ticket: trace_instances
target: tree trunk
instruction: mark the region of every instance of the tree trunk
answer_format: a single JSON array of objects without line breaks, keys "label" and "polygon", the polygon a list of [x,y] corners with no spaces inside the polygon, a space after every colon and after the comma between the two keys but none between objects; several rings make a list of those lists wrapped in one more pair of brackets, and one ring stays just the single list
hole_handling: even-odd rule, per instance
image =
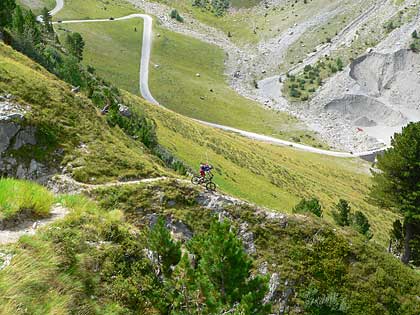
[{"label": "tree trunk", "polygon": [[410,242],[412,239],[414,235],[415,229],[415,225],[414,223],[410,221],[406,221],[404,224],[405,235],[404,242],[404,252],[401,258],[401,260],[404,264],[408,264],[410,260],[411,256],[411,249]]}]

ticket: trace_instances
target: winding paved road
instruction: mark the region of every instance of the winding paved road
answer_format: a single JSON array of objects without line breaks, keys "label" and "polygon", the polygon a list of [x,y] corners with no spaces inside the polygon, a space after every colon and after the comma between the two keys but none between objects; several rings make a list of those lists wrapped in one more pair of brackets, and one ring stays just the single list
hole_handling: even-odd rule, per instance
[{"label": "winding paved road", "polygon": [[[57,22],[52,23],[55,24],[66,24],[87,23],[110,22],[126,20],[140,18],[144,20],[144,25],[142,46],[140,67],[139,72],[140,76],[139,85],[140,91],[143,98],[155,105],[159,105],[152,95],[149,89],[148,83],[149,71],[149,63],[151,50],[152,34],[152,24],[153,20],[149,15],[143,14],[132,14],[130,15],[113,19],[99,19],[77,20],[72,20]],[[59,10],[55,11],[56,9],[55,7],[50,13],[52,13],[54,10],[56,14]],[[56,0],[62,2],[64,0]]]},{"label": "winding paved road", "polygon": [[[98,19],[61,21],[59,24],[90,23],[105,22],[112,22],[136,18],[140,18],[144,20],[143,38],[141,56],[140,68],[139,73],[140,73],[139,86],[141,94],[143,98],[153,104],[161,106],[152,95],[149,89],[148,83],[149,71],[149,64],[152,41],[152,17],[145,14],[132,14],[130,15],[113,19]],[[217,124],[195,119],[193,120],[203,125],[235,133],[253,140],[264,142],[276,145],[292,147],[304,151],[324,155],[344,158],[359,157],[371,157],[384,150],[383,148],[375,150],[355,153],[351,153],[325,150],[301,144],[279,139],[272,137]],[[51,16],[56,14],[64,7],[64,0],[56,0],[56,7],[50,11]],[[54,22],[53,24],[58,24],[58,22]]]}]

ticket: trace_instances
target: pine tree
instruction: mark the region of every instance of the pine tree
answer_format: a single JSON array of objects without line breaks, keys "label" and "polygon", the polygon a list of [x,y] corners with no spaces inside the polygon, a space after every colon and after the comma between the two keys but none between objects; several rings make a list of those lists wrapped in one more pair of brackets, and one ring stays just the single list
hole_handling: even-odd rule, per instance
[{"label": "pine tree", "polygon": [[16,6],[16,4],[15,0],[1,0],[0,3],[0,28],[2,28],[9,25],[12,21],[12,13]]},{"label": "pine tree", "polygon": [[165,220],[160,216],[158,220],[150,231],[148,239],[149,248],[157,254],[157,259],[161,270],[164,276],[170,276],[171,272],[171,267],[177,265],[181,258],[181,252],[179,243],[172,240],[169,232],[165,226]]},{"label": "pine tree", "polygon": [[355,229],[360,233],[370,238],[373,236],[370,231],[370,225],[367,217],[360,211],[356,211],[352,217],[352,223]]},{"label": "pine tree", "polygon": [[29,10],[25,12],[24,19],[24,37],[34,45],[40,43],[41,39],[41,34],[39,30],[35,15],[33,13],[31,10]]},{"label": "pine tree", "polygon": [[20,6],[18,5],[15,10],[13,16],[12,26],[15,31],[20,35],[22,35],[24,32],[24,18],[22,10]]},{"label": "pine tree", "polygon": [[78,59],[80,62],[83,58],[83,52],[85,44],[83,39],[80,33],[74,33],[73,36],[74,47],[75,51],[75,55]]},{"label": "pine tree", "polygon": [[331,212],[336,223],[341,226],[348,226],[350,222],[349,217],[351,208],[346,200],[340,199],[338,203],[336,205],[336,211]]},{"label": "pine tree", "polygon": [[400,255],[403,249],[404,231],[403,226],[400,220],[397,220],[393,222],[393,227],[390,233],[390,240],[389,244],[388,251],[393,253],[394,254]]},{"label": "pine tree", "polygon": [[53,33],[52,18],[50,14],[48,9],[45,6],[42,11],[42,20],[46,31],[50,33]]},{"label": "pine tree", "polygon": [[201,274],[194,269],[187,254],[184,254],[180,262],[175,269],[172,276],[172,280],[168,283],[168,287],[167,291],[173,291],[173,297],[171,301],[171,314],[175,315],[192,314],[190,315],[201,314],[216,314],[221,307],[219,294],[206,275]]},{"label": "pine tree", "polygon": [[339,71],[342,71],[344,66],[343,62],[341,58],[339,58],[336,60],[336,64]]},{"label": "pine tree", "polygon": [[76,33],[67,34],[65,42],[66,46],[71,54],[77,58],[80,62],[83,58],[83,52],[85,44],[81,34],[76,32]]},{"label": "pine tree", "polygon": [[322,217],[322,207],[317,198],[314,198],[310,199],[303,199],[293,208],[293,212],[296,213],[301,213],[310,212],[314,214],[319,217]]},{"label": "pine tree", "polygon": [[391,146],[382,156],[378,156],[378,160],[377,167],[381,172],[373,172],[373,178],[374,184],[371,191],[371,197],[379,205],[400,211],[404,218],[404,253],[401,258],[402,262],[407,264],[410,260],[412,255],[412,247],[411,240],[419,233],[415,228],[420,219],[420,122],[416,123],[411,123],[404,127],[401,133],[396,133],[391,141]]},{"label": "pine tree", "polygon": [[226,311],[236,305],[242,305],[243,309],[247,311],[241,314],[268,314],[271,307],[262,303],[263,298],[268,289],[266,279],[257,276],[250,280],[252,261],[244,250],[242,242],[236,236],[227,221],[213,223],[208,232],[204,235],[195,239],[189,246],[191,252],[196,255],[198,263],[198,273],[203,281],[209,280],[213,287],[220,295],[220,300]]}]

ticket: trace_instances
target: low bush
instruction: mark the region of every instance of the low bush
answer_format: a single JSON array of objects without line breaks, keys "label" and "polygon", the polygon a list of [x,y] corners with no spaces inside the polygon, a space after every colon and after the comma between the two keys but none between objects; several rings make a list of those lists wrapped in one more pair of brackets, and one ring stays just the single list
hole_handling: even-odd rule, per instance
[{"label": "low bush", "polygon": [[310,199],[303,199],[293,208],[293,212],[296,213],[306,213],[310,212],[319,217],[322,217],[322,208],[320,203],[318,199],[316,198],[312,198]]},{"label": "low bush", "polygon": [[183,22],[184,20],[177,10],[175,9],[173,9],[170,14],[170,16],[172,19],[176,19],[179,22]]}]

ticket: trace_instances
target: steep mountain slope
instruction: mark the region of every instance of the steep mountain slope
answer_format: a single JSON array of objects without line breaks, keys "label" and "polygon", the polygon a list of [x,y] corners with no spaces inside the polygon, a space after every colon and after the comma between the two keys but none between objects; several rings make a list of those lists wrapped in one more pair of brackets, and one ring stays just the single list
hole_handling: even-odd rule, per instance
[{"label": "steep mountain slope", "polygon": [[[126,93],[127,104],[140,114],[145,113],[157,123],[158,142],[193,169],[204,159],[215,165],[216,182],[222,190],[255,203],[282,211],[289,211],[303,197],[318,197],[325,209],[327,220],[331,220],[330,211],[339,198],[347,199],[355,209],[363,211],[371,222],[375,239],[385,245],[388,237],[388,231],[396,215],[373,206],[365,201],[370,183],[367,163],[357,159],[337,159],[251,141],[235,135],[205,127],[172,112],[146,103],[138,97]],[[28,125],[35,126],[40,134],[37,145],[27,145],[17,150],[9,150],[7,154],[21,160],[13,166],[9,174],[16,177],[19,164],[29,170],[32,159],[47,167],[44,176],[63,171],[79,181],[97,183],[115,180],[123,180],[163,176],[167,173],[155,157],[138,141],[128,138],[116,127],[111,129],[89,100],[81,94],[77,95],[71,94],[69,86],[58,81],[39,66],[2,44],[2,79],[0,87],[4,93],[10,93],[17,97],[16,102],[30,106],[26,120]],[[29,176],[19,177],[34,178]]]},{"label": "steep mountain slope", "polygon": [[237,197],[284,212],[289,210],[303,197],[309,198],[315,196],[319,198],[325,208],[327,221],[331,219],[330,214],[334,204],[341,198],[349,200],[355,209],[361,209],[369,218],[372,223],[376,240],[383,242],[387,239],[387,232],[390,222],[396,218],[395,214],[372,206],[365,199],[370,185],[369,164],[359,159],[342,159],[312,154],[285,147],[279,147],[249,140],[231,133],[222,132],[193,122],[189,119],[164,109],[141,102],[139,98],[127,94],[128,101],[134,106],[138,106],[156,121],[158,127],[157,131],[159,142],[169,149],[173,154],[193,167],[203,161],[208,161],[215,166],[216,182],[223,190]]},{"label": "steep mountain slope", "polygon": [[[156,158],[149,154],[147,149],[139,142],[129,138],[118,128],[110,128],[105,119],[88,98],[81,94],[73,94],[69,85],[60,81],[37,64],[6,46],[0,42],[0,94],[12,94],[12,103],[17,104],[26,111],[25,117],[20,124],[33,130],[34,141],[25,143],[17,147],[14,135],[7,139],[9,143],[2,157],[2,172],[12,176],[24,177],[35,179],[58,172],[62,170],[72,176],[77,180],[87,182],[101,182],[113,180],[126,180],[132,178],[157,177],[166,173]],[[40,174],[32,176],[29,172],[31,168],[31,163],[38,166]],[[29,170],[19,176],[19,169]],[[5,130],[10,130],[10,125],[5,124]]]},{"label": "steep mountain slope", "polygon": [[[308,130],[305,126],[288,114],[279,112],[275,113],[263,108],[257,103],[239,95],[227,84],[224,72],[224,64],[225,54],[222,49],[193,38],[164,29],[157,23],[153,24],[153,46],[150,63],[150,89],[155,99],[164,106],[186,116],[290,140],[294,140],[316,146],[327,146],[318,140],[317,134]],[[108,80],[118,87],[126,90],[134,94],[139,94],[138,83],[137,85],[142,32],[142,19],[109,23],[100,23],[60,24],[55,26],[62,42],[69,31],[78,32],[82,35],[86,43],[84,50],[84,64],[93,66],[101,76]],[[103,13],[99,10],[92,14],[92,17],[101,17]],[[107,11],[117,10],[111,5],[107,5]],[[69,2],[65,7],[73,7],[75,3]],[[82,15],[71,15],[76,19]]]},{"label": "steep mountain slope", "polygon": [[[35,236],[24,236],[17,243],[0,247],[0,314],[172,314],[173,291],[181,290],[188,284],[161,274],[158,267],[160,258],[151,251],[149,228],[161,214],[174,239],[181,240],[184,253],[194,248],[186,241],[206,231],[214,221],[229,220],[250,256],[254,258],[251,275],[266,274],[271,284],[264,301],[273,303],[273,311],[282,314],[388,314],[417,315],[419,308],[419,275],[386,252],[375,241],[386,243],[389,225],[396,216],[369,205],[365,199],[370,183],[367,172],[368,164],[356,159],[338,159],[252,141],[236,135],[206,127],[171,111],[149,104],[140,98],[128,93],[123,94],[123,101],[133,113],[144,114],[155,121],[159,143],[193,168],[202,160],[207,160],[215,166],[216,181],[224,191],[282,211],[288,211],[300,198],[318,196],[326,209],[326,220],[306,215],[290,215],[271,211],[224,195],[205,192],[183,180],[177,179],[143,144],[107,123],[106,116],[82,93],[71,92],[71,86],[59,80],[40,66],[7,46],[0,44],[0,87],[2,115],[1,128],[14,131],[7,138],[1,161],[14,158],[14,166],[6,169],[12,176],[27,175],[19,173],[17,169],[31,170],[31,164],[42,165],[47,171],[44,175],[63,172],[79,181],[95,183],[166,176],[164,180],[114,187],[107,185],[84,192],[87,196],[58,196],[57,201],[69,211],[67,217],[39,230]],[[372,223],[375,239],[370,241],[349,228],[341,229],[328,223],[330,208],[340,197],[349,200],[353,207],[366,213]],[[190,258],[174,266],[175,276],[185,271],[180,264],[189,262]],[[191,270],[199,258],[191,257]]]},{"label": "steep mountain slope", "polygon": [[273,303],[273,311],[278,314],[385,314],[416,315],[419,308],[419,275],[373,244],[349,230],[336,230],[321,219],[303,216],[287,216],[251,206],[232,198],[204,193],[177,181],[169,180],[165,182],[126,186],[122,188],[103,188],[90,193],[99,203],[93,202],[79,196],[61,197],[62,204],[70,210],[68,216],[49,227],[42,229],[33,237],[22,237],[17,244],[7,247],[0,247],[0,252],[8,256],[5,268],[0,255],[0,314],[163,314],[159,308],[165,303],[171,303],[171,293],[175,288],[165,289],[162,276],[156,273],[156,263],[150,254],[149,229],[161,215],[174,238],[182,242],[184,250],[188,247],[187,242],[195,235],[205,232],[214,221],[223,219],[231,222],[249,255],[255,259],[251,274],[265,274],[270,280],[270,287],[264,301]]}]

